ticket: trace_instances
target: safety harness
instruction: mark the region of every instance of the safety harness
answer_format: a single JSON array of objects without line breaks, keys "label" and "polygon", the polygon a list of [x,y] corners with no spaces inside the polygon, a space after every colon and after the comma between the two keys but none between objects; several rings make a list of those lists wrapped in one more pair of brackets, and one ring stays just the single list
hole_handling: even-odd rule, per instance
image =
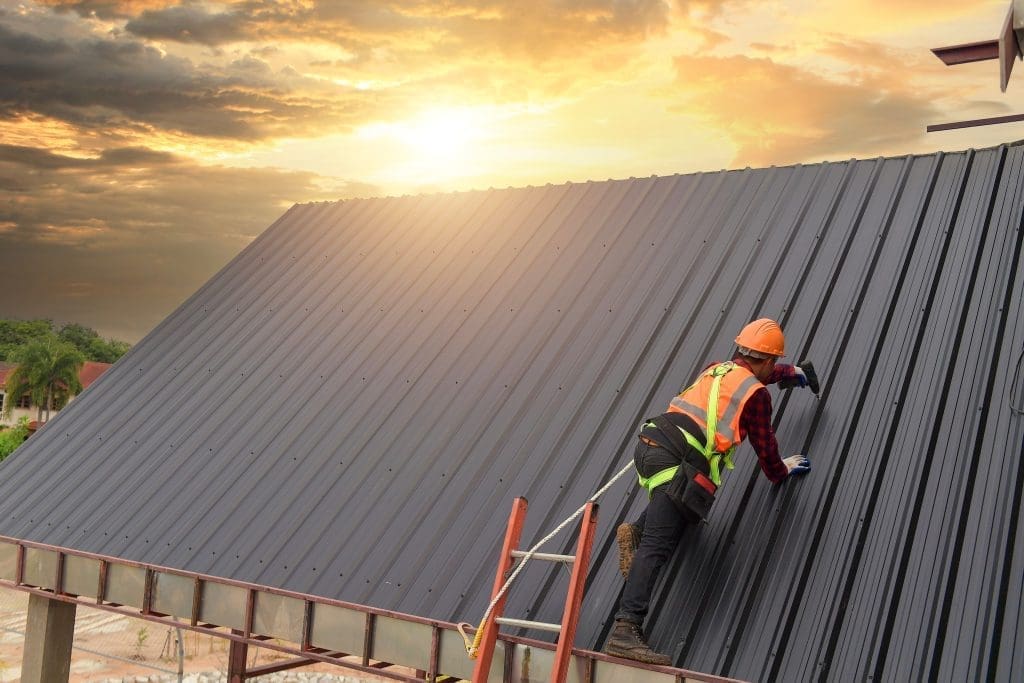
[{"label": "safety harness", "polygon": [[[709,374],[713,379],[709,395],[706,430],[706,443],[702,443],[688,431],[674,424],[664,415],[649,419],[645,425],[657,428],[672,444],[683,455],[687,449],[678,436],[682,435],[693,449],[702,454],[707,461],[709,469],[709,478],[716,488],[721,485],[721,466],[724,462],[727,469],[735,469],[732,457],[735,447],[731,447],[725,452],[714,451],[714,436],[717,430],[718,416],[718,403],[722,378],[736,367],[735,363],[728,361],[714,366],[701,375]],[[651,494],[655,488],[672,480],[681,465],[676,465],[657,472],[647,479],[638,473],[639,484]]]}]

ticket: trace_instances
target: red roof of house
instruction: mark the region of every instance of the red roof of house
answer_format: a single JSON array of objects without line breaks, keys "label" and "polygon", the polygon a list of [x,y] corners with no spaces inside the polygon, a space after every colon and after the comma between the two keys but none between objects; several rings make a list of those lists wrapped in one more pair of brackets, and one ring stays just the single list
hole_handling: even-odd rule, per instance
[{"label": "red roof of house", "polygon": [[107,370],[111,367],[111,364],[91,361],[86,361],[83,365],[79,372],[79,378],[84,390],[94,382]]},{"label": "red roof of house", "polygon": [[0,387],[5,386],[7,377],[11,371],[13,371],[16,366],[15,364],[9,363],[4,361],[0,361]]},{"label": "red roof of house", "polygon": [[[111,364],[91,361],[86,361],[83,365],[79,372],[79,379],[82,385],[83,389],[87,388],[101,376],[105,371],[111,367]],[[0,387],[5,386],[8,375],[16,368],[16,364],[0,361]]]}]

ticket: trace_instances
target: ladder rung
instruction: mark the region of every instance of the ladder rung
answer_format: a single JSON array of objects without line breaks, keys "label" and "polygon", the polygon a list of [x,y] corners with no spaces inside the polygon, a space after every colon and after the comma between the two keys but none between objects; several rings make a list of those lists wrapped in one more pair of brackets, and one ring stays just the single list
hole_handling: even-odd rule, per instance
[{"label": "ladder rung", "polygon": [[499,624],[507,626],[511,626],[541,630],[557,633],[561,633],[561,624],[540,622],[499,617],[494,620]]},{"label": "ladder rung", "polygon": [[[543,553],[536,552],[531,555],[531,559],[536,559],[557,562],[571,563],[575,562],[575,556],[571,555],[566,555]],[[529,553],[526,551],[518,550],[510,551],[513,558],[521,558],[526,557]]]}]

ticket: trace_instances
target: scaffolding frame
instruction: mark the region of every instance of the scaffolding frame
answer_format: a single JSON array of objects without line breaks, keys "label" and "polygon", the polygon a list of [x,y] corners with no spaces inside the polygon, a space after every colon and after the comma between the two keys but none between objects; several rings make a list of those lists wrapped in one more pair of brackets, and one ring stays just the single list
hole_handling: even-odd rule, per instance
[{"label": "scaffolding frame", "polygon": [[[0,586],[64,602],[78,604],[231,640],[235,652],[247,644],[297,656],[292,660],[241,671],[240,679],[321,662],[410,683],[437,681],[441,675],[469,679],[474,671],[456,624],[338,600],[14,538],[0,535]],[[588,650],[572,648],[571,679],[583,683],[612,683],[619,680],[640,683],[730,683],[736,680],[683,669],[629,662]],[[554,661],[556,644],[500,633],[497,653],[487,681],[519,681],[529,669],[548,670]],[[396,666],[413,671],[414,676],[396,670]]]}]

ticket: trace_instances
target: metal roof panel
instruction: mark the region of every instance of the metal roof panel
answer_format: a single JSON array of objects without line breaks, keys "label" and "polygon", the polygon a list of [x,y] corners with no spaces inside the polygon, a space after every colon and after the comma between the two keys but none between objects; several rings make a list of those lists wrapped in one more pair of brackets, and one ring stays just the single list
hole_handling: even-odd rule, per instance
[{"label": "metal roof panel", "polygon": [[[734,332],[752,317],[775,316],[786,329],[790,362],[812,358],[823,380],[822,396],[772,389],[776,429],[783,451],[809,453],[815,469],[800,479],[773,486],[761,475],[749,445],[742,448],[706,524],[689,529],[656,588],[651,640],[686,668],[754,680],[913,678],[1017,680],[1024,674],[1020,630],[1024,545],[1020,523],[1023,482],[1021,417],[1010,404],[1024,402],[1021,231],[1024,202],[1024,146],[985,150],[600,182],[298,205],[288,211],[0,468],[0,534],[446,620],[477,620],[485,608],[512,497],[531,500],[523,539],[537,539],[566,517],[631,457],[638,422],[662,409],[704,364],[730,354]],[[612,531],[643,508],[644,498],[632,482],[618,482],[601,501],[600,522],[577,645],[598,648],[608,632],[621,586]],[[508,616],[557,622],[567,578],[543,565],[526,569],[509,599]],[[548,551],[572,553],[573,535],[565,532]]]}]

